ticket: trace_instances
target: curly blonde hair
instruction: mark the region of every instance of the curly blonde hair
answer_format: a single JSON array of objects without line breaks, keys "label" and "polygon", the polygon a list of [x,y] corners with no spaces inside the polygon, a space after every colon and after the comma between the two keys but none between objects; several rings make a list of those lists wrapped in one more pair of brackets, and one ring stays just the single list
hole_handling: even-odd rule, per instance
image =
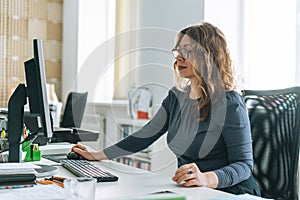
[{"label": "curly blonde hair", "polygon": [[[199,99],[198,108],[200,112],[200,121],[206,121],[210,116],[211,112],[211,108],[220,98],[222,92],[233,90],[237,90],[235,75],[225,37],[221,30],[209,23],[206,22],[201,24],[188,27],[180,31],[177,38],[177,42],[175,48],[177,48],[184,35],[190,36],[188,37],[195,42],[195,49],[191,52],[194,56],[193,70],[198,80],[198,87],[200,92],[201,98]],[[179,90],[185,91],[190,82],[180,76],[178,69],[177,62],[175,61],[174,65],[176,81],[176,85]]]}]

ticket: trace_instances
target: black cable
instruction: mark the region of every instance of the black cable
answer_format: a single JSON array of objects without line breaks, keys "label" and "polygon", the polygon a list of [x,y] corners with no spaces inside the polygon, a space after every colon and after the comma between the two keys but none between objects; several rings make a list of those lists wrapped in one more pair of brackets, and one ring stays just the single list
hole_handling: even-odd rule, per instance
[{"label": "black cable", "polygon": [[37,137],[39,131],[36,132],[29,135],[21,142],[20,143],[20,144],[24,144],[23,143],[28,141],[33,140]]},{"label": "black cable", "polygon": [[10,148],[2,150],[1,149],[0,154],[5,152],[10,150],[8,149]]}]

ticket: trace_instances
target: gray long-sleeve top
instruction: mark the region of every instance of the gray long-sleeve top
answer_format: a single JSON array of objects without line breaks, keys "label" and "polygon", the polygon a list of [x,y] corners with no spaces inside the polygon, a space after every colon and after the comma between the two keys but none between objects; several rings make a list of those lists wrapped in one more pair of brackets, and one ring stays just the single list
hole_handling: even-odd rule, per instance
[{"label": "gray long-sleeve top", "polygon": [[112,146],[108,147],[104,151],[108,158],[111,159],[135,153],[148,147],[161,136],[167,132],[167,140],[168,146],[177,158],[179,167],[184,164],[191,163],[196,163],[201,172],[214,171],[219,179],[218,188],[224,188],[229,187],[249,178],[252,172],[253,161],[250,124],[243,98],[235,91],[225,92],[223,100],[218,105],[213,107],[211,116],[206,122],[199,122],[199,111],[197,111],[197,100],[189,99],[189,92],[182,92],[174,88],[172,88],[154,117],[142,128],[136,132]]}]

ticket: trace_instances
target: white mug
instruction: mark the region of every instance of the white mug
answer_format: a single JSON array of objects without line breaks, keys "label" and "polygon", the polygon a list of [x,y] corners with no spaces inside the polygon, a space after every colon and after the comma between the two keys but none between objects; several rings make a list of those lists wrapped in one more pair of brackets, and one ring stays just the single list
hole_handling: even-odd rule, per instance
[{"label": "white mug", "polygon": [[66,194],[66,197],[69,199],[91,200],[95,200],[95,196],[96,182],[97,182],[95,178],[85,177],[81,177],[77,178],[72,178],[64,180],[64,186]]}]

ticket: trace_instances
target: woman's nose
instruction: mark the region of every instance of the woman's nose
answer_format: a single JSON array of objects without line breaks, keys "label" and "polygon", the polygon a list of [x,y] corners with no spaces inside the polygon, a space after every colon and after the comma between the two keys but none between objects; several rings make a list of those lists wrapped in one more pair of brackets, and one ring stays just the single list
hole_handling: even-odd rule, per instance
[{"label": "woman's nose", "polygon": [[180,55],[179,54],[176,58],[177,61],[179,62],[183,62],[184,60],[184,58]]}]

